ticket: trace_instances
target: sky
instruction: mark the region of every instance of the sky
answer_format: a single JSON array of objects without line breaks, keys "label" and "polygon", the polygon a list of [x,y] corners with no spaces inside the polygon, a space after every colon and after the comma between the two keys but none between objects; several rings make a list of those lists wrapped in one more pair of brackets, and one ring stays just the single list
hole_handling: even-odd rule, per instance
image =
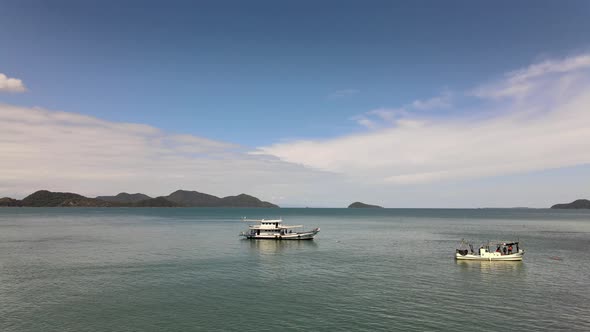
[{"label": "sky", "polygon": [[489,3],[464,1],[0,1],[0,195],[21,198],[38,189],[76,192],[90,196],[139,191],[157,197],[181,188],[225,196],[245,192],[283,206],[343,207],[356,200],[391,207],[542,207],[590,196],[590,9],[588,1],[498,1]]}]

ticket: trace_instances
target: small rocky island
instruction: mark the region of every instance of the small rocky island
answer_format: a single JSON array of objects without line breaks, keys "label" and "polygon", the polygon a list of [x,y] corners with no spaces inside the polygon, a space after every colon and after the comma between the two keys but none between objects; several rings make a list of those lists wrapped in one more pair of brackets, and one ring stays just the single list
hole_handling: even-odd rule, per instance
[{"label": "small rocky island", "polygon": [[579,199],[570,203],[558,204],[553,205],[550,209],[590,209],[590,200],[584,199]]},{"label": "small rocky island", "polygon": [[384,208],[382,207],[377,205],[373,205],[367,204],[360,202],[354,202],[347,207],[350,208]]},{"label": "small rocky island", "polygon": [[99,196],[95,198],[87,197],[75,193],[61,192],[53,192],[45,190],[40,190],[20,200],[7,197],[0,198],[0,207],[224,207],[243,207],[278,208],[277,205],[267,202],[246,194],[242,194],[235,196],[219,197],[195,191],[178,190],[167,196],[161,196],[153,198],[147,195],[139,193],[134,194],[122,193],[115,196]]}]

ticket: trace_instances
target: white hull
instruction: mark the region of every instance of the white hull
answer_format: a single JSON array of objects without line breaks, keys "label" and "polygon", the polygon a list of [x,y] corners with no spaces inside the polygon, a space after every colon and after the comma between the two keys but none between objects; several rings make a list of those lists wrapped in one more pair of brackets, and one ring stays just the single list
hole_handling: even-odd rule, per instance
[{"label": "white hull", "polygon": [[462,255],[458,253],[455,254],[455,258],[458,260],[486,261],[523,261],[524,252],[517,253],[506,255],[496,255],[488,254],[483,256],[471,254]]},{"label": "white hull", "polygon": [[252,234],[244,233],[241,235],[248,239],[258,239],[281,240],[309,240],[313,239],[315,235],[320,231],[318,230],[312,230],[314,231],[294,233],[289,233],[282,235],[278,233],[272,234],[274,233],[270,233]]}]

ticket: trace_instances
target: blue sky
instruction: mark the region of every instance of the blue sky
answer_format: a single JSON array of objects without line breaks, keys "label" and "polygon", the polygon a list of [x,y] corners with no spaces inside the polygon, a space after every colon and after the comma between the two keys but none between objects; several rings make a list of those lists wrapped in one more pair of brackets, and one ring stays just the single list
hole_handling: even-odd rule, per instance
[{"label": "blue sky", "polygon": [[[521,67],[542,56],[560,56],[587,48],[590,4],[585,1],[547,1],[476,3],[472,1],[447,2],[339,1],[99,1],[6,1],[1,4],[3,16],[0,40],[6,51],[0,53],[1,70],[24,79],[31,93],[3,98],[10,102],[93,115],[108,120],[147,123],[169,130],[200,135],[254,146],[285,138],[326,137],[354,130],[355,124],[348,118],[374,108],[392,107],[448,89],[461,89],[503,72]],[[351,92],[337,99],[338,91]]]},{"label": "blue sky", "polygon": [[[368,135],[401,125],[390,122],[396,119],[442,123],[492,117],[518,110],[513,101],[484,98],[474,90],[498,84],[512,73],[547,61],[557,67],[565,61],[587,54],[590,43],[590,3],[586,1],[499,1],[487,3],[470,1],[166,1],[0,1],[2,16],[0,23],[0,73],[23,81],[26,93],[0,93],[0,103],[25,109],[38,108],[94,117],[112,123],[133,123],[151,126],[169,134],[182,134],[242,146],[247,160],[263,153],[291,166],[298,165],[312,172],[319,170],[341,178],[335,181],[382,188],[382,197],[368,194],[366,198],[387,203],[390,187],[368,176],[381,166],[406,175],[408,168],[398,169],[390,162],[344,170],[312,156],[314,152],[328,156],[333,151],[331,142]],[[493,172],[476,172],[467,180],[489,183],[489,176],[524,174],[575,167],[576,173],[586,162],[565,158],[563,163],[547,163]],[[560,197],[547,196],[530,203],[538,206],[555,199],[570,199],[565,193],[568,189],[582,195],[581,189],[566,188]],[[311,188],[297,196],[284,198],[286,203],[303,204]],[[386,151],[404,155],[388,145],[365,157],[377,159]],[[271,194],[260,188],[253,191],[269,199],[283,197],[279,189]],[[427,169],[424,174],[449,174],[449,170],[439,170],[444,163]],[[4,193],[20,195],[20,191],[6,184]],[[310,160],[295,152],[295,148],[310,151]],[[382,178],[397,181],[399,174],[382,174]],[[318,205],[336,205],[348,199],[343,198]],[[510,203],[495,198],[489,205]],[[218,183],[204,186],[209,190],[220,188]],[[155,192],[163,187],[137,188]],[[313,139],[313,145],[299,144]],[[193,179],[199,188],[202,179]],[[473,201],[467,205],[487,204]],[[582,70],[575,75],[588,76]]]}]

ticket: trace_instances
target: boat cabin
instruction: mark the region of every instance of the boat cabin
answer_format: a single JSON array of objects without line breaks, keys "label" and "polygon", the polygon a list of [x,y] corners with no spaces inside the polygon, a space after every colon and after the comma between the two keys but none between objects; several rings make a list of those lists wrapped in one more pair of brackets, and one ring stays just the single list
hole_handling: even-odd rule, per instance
[{"label": "boat cabin", "polygon": [[312,239],[320,231],[319,227],[312,230],[308,231],[303,230],[303,225],[282,225],[282,219],[273,219],[267,220],[263,219],[257,220],[249,220],[244,218],[243,221],[255,222],[256,224],[249,225],[248,230],[239,234],[249,239],[276,239],[280,240],[285,239],[301,240]]},{"label": "boat cabin", "polygon": [[304,226],[300,225],[288,226],[282,225],[282,219],[268,220],[263,219],[261,220],[257,220],[258,224],[249,226],[249,230],[251,235],[259,235],[263,234],[270,235],[283,235],[292,234],[294,228],[301,228]]}]

